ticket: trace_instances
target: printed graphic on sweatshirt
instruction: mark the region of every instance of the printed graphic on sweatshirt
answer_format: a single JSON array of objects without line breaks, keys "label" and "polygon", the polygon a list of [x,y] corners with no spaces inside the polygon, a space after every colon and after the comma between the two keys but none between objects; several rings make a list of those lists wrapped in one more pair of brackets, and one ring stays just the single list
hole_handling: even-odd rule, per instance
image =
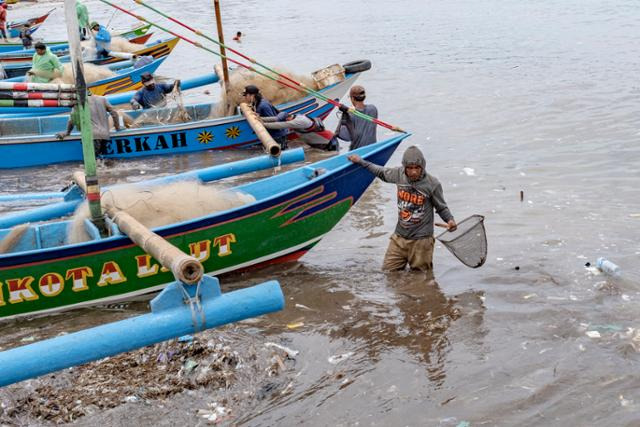
[{"label": "printed graphic on sweatshirt", "polygon": [[427,198],[426,194],[410,186],[404,187],[398,186],[397,199],[399,213],[400,223],[403,227],[407,227],[422,221],[426,213],[425,207]]}]

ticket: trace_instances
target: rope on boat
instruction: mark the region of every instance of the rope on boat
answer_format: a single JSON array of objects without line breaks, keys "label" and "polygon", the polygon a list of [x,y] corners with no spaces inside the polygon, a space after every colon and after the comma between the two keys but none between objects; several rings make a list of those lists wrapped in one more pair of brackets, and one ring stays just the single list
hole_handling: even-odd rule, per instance
[{"label": "rope on boat", "polygon": [[[181,22],[144,3],[142,0],[133,0],[136,2],[177,23],[193,32],[197,35],[205,38],[239,55],[253,63],[275,74],[280,78],[262,72],[249,65],[244,64],[227,56],[206,47],[200,43],[178,34],[162,26],[106,0],[100,0],[100,1],[125,13],[141,21],[145,22],[181,39],[197,47],[214,54],[250,71],[297,91],[307,94],[338,107],[348,108],[349,112],[358,117],[384,127],[393,131],[405,133],[400,127],[394,126],[365,114],[352,107],[347,107],[342,104],[327,97],[323,94],[308,87],[262,64],[211,38]],[[282,78],[289,80],[291,83],[284,82]]]}]

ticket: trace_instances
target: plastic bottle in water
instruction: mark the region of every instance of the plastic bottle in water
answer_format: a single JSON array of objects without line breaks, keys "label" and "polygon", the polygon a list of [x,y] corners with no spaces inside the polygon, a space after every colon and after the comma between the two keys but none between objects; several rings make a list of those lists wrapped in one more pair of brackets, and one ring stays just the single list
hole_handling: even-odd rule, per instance
[{"label": "plastic bottle in water", "polygon": [[620,267],[614,263],[602,257],[599,257],[596,262],[596,267],[604,273],[615,277],[619,277],[621,273]]}]

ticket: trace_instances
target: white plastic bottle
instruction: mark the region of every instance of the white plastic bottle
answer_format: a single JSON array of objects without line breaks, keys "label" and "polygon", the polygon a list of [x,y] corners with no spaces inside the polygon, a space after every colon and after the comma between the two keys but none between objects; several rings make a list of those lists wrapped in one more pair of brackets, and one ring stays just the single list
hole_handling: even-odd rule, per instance
[{"label": "white plastic bottle", "polygon": [[615,277],[619,277],[621,273],[620,267],[616,264],[602,257],[599,257],[596,262],[596,267],[604,273]]}]

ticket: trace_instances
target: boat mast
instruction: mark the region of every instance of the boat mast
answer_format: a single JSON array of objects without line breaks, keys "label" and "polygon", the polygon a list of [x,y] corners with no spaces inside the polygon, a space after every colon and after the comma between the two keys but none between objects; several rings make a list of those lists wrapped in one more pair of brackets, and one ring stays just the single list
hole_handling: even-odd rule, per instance
[{"label": "boat mast", "polygon": [[87,188],[87,196],[91,215],[91,220],[96,226],[102,236],[106,237],[108,233],[100,201],[100,191],[97,174],[90,112],[88,103],[87,88],[84,73],[76,10],[76,0],[64,0],[64,6],[69,44],[69,51],[75,83],[77,96],[77,103],[82,141],[83,156]]},{"label": "boat mast", "polygon": [[225,87],[225,89],[228,88],[229,79],[228,72],[228,67],[226,57],[226,51],[224,45],[224,39],[219,1],[220,0],[214,0],[214,4],[216,19],[218,37],[220,44],[220,48],[221,58],[223,70],[223,76]]}]

